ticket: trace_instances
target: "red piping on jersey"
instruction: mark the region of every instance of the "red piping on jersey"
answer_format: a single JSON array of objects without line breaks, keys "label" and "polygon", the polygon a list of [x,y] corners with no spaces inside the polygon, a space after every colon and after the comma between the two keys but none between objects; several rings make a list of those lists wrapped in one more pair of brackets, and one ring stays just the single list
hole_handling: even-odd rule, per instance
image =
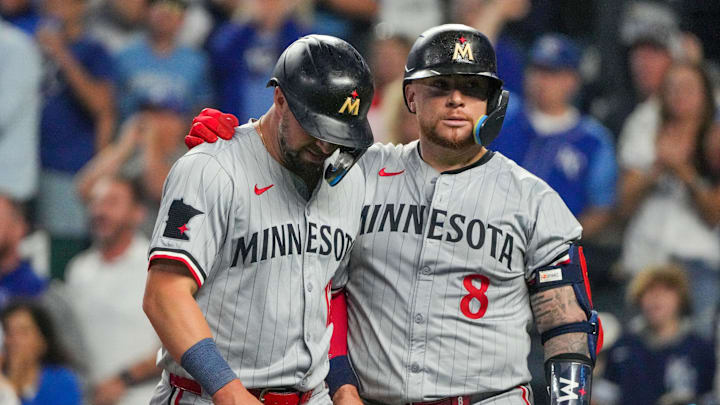
[{"label": "red piping on jersey", "polygon": [[591,309],[593,306],[591,291],[589,282],[587,266],[586,261],[584,255],[582,246],[578,246],[578,254],[580,261],[584,284],[590,304]]},{"label": "red piping on jersey", "polygon": [[149,266],[153,260],[160,259],[168,259],[178,261],[183,263],[187,268],[193,277],[199,287],[201,287],[202,283],[200,279],[193,268],[188,261],[184,259],[179,257],[162,254],[155,254],[150,257],[149,262]]},{"label": "red piping on jersey", "polygon": [[530,405],[527,399],[527,389],[523,386],[518,386],[519,390],[520,388],[522,392],[522,398],[524,402],[526,405]]},{"label": "red piping on jersey", "polygon": [[178,389],[178,396],[177,394],[176,398],[174,402],[174,405],[179,405],[184,391],[180,389]]},{"label": "red piping on jersey", "polygon": [[332,281],[331,281],[325,286],[324,291],[324,296],[326,303],[326,327],[330,325],[331,323],[330,315],[331,301],[331,287]]},{"label": "red piping on jersey", "polygon": [[347,355],[347,332],[348,328],[347,315],[347,305],[344,290],[339,293],[335,294],[332,298],[330,306],[330,321],[333,325],[333,332],[330,343],[329,358],[331,359],[335,357]]}]

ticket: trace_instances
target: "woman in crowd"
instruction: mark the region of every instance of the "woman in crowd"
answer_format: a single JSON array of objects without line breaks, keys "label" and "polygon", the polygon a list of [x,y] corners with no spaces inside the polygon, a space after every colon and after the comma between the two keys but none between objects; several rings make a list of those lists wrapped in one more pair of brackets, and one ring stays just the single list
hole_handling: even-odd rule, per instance
[{"label": "woman in crowd", "polygon": [[720,233],[716,230],[720,219],[720,169],[707,151],[717,133],[714,120],[715,105],[711,83],[703,68],[690,64],[677,64],[669,69],[661,89],[661,120],[658,132],[654,137],[632,136],[620,145],[619,159],[623,170],[619,193],[619,211],[629,222],[623,245],[622,267],[630,276],[647,266],[673,262],[683,264],[689,272],[698,324],[710,326],[714,304],[720,300],[718,285],[720,270]]},{"label": "woman in crowd", "polygon": [[6,307],[1,317],[5,338],[4,346],[5,352],[3,371],[20,398],[22,405],[81,405],[81,393],[78,379],[68,366],[69,362],[58,342],[49,315],[37,304],[29,302],[16,302]]}]

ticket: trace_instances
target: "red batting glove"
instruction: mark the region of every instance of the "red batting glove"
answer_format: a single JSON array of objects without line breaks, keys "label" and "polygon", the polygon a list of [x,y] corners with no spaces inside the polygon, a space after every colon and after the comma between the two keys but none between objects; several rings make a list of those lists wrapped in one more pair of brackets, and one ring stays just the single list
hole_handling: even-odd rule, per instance
[{"label": "red batting glove", "polygon": [[185,143],[189,150],[200,144],[205,142],[212,143],[216,142],[219,137],[226,140],[231,139],[234,133],[234,127],[239,126],[239,121],[233,114],[225,113],[215,109],[209,108],[205,108],[193,119],[190,131],[185,138]]}]

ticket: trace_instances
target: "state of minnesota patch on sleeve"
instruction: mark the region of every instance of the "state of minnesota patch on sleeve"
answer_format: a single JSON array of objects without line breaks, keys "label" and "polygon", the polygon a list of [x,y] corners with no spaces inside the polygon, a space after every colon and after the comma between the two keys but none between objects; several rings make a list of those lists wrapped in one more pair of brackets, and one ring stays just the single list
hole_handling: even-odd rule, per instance
[{"label": "state of minnesota patch on sleeve", "polygon": [[189,240],[187,233],[190,229],[188,226],[188,222],[195,216],[204,213],[191,206],[184,203],[182,199],[175,199],[171,204],[168,213],[168,218],[166,222],[166,227],[162,236],[182,240]]}]

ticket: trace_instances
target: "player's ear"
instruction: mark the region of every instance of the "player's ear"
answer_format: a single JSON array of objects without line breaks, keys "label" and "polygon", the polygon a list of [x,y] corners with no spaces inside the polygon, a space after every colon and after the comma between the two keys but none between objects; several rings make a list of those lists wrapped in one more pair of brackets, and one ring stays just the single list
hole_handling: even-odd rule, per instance
[{"label": "player's ear", "polygon": [[413,86],[412,83],[405,85],[405,93],[406,103],[411,113],[416,113],[416,111],[415,98],[416,94],[414,86]]},{"label": "player's ear", "polygon": [[275,86],[274,88],[274,92],[273,99],[275,105],[278,106],[281,110],[285,108],[287,104],[287,100],[279,86]]}]

